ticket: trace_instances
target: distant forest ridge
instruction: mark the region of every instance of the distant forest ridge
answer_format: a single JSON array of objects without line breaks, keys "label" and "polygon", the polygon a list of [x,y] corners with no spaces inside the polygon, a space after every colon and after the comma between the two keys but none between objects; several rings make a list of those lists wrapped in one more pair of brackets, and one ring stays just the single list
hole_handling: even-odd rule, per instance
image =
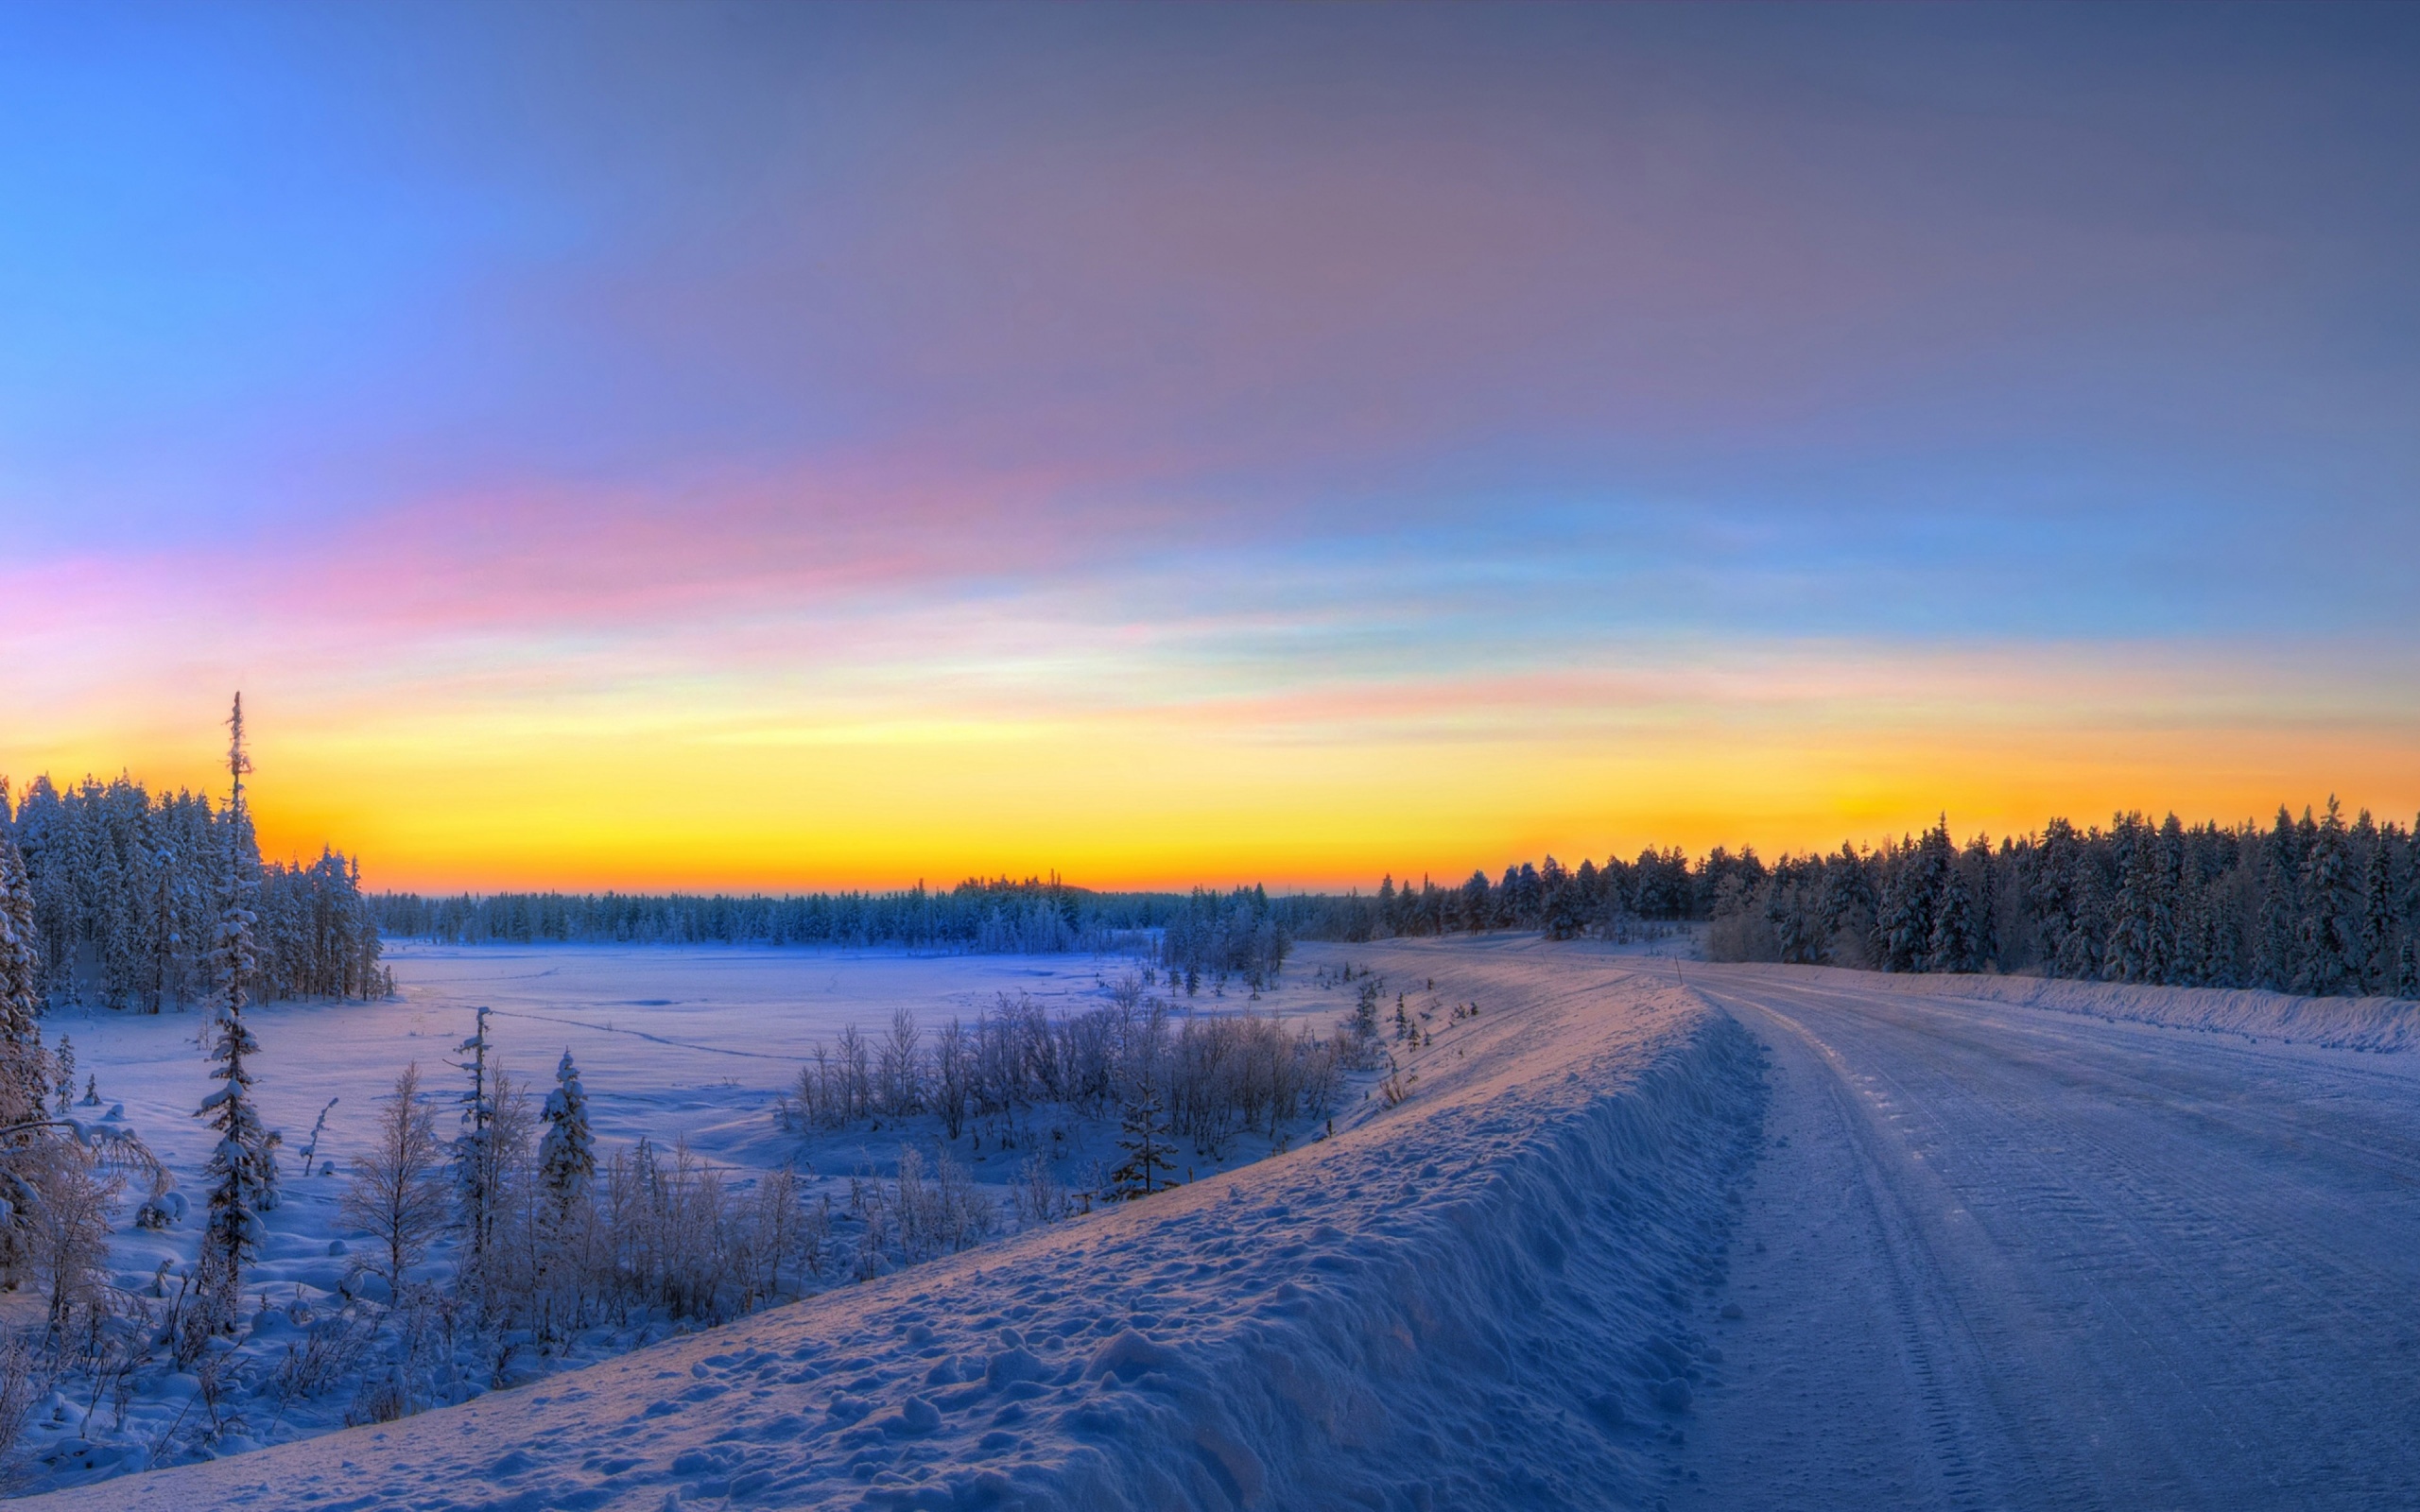
[{"label": "distant forest ridge", "polygon": [[[1160,930],[1213,895],[1201,892],[1096,892],[1053,879],[1002,880],[969,879],[954,887],[773,894],[503,892],[429,897],[405,891],[371,894],[372,915],[388,936],[449,942],[712,943],[887,945],[1040,953],[1109,948],[1122,933]],[[1266,893],[1245,888],[1232,905],[1268,909]]]},{"label": "distant forest ridge", "polygon": [[1382,886],[1376,898],[1288,900],[1305,919],[1298,933],[1350,940],[1517,927],[1562,937],[1628,936],[1668,919],[1704,921],[1713,959],[1836,965],[1900,972],[2023,971],[2074,979],[2420,999],[2420,859],[2411,829],[2360,813],[2348,823],[2332,799],[2322,813],[2279,811],[2271,825],[2183,824],[2172,813],[2157,823],[2133,812],[2086,830],[2055,818],[2037,835],[1957,843],[1945,820],[1922,835],[1765,863],[1752,849],[1691,859],[1679,850],[1643,852],[1635,862],[1521,865],[1493,884],[1480,872],[1457,888]]},{"label": "distant forest ridge", "polygon": [[1053,879],[970,879],[953,887],[781,895],[591,893],[364,894],[356,861],[332,850],[284,864],[262,861],[250,828],[201,794],[153,795],[129,778],[60,786],[41,776],[17,796],[0,780],[0,870],[10,874],[8,933],[39,972],[42,998],[147,1010],[192,1000],[212,978],[213,900],[231,845],[257,912],[259,997],[365,996],[389,990],[379,940],[878,945],[982,953],[1138,952],[1188,975],[1262,983],[1276,974],[1296,939],[1347,942],[1497,930],[1624,939],[1699,923],[1715,958],[1839,965],[1893,971],[2023,971],[2078,979],[2420,998],[2420,861],[2410,828],[2327,806],[2259,824],[2154,822],[2136,812],[2084,829],[2060,818],[2021,838],[1954,840],[1945,820],[1922,835],[1766,862],[1754,850],[1657,849],[1567,868],[1552,857],[1449,884],[1384,880],[1374,892],[1272,894],[1258,886],[1219,891],[1094,891]]},{"label": "distant forest ridge", "polygon": [[1096,892],[1050,880],[970,879],[954,887],[781,895],[509,893],[426,898],[411,893],[374,894],[368,903],[381,929],[389,936],[458,943],[542,942],[885,946],[982,953],[1141,952],[1216,981],[1236,975],[1257,988],[1276,976],[1294,933],[1285,917],[1293,901],[1274,901],[1259,886],[1225,892]]},{"label": "distant forest ridge", "polygon": [[1702,922],[1714,958],[1838,965],[1893,971],[2018,971],[2095,980],[2420,998],[2420,862],[2411,830],[2360,814],[2348,823],[2332,799],[2323,812],[2279,810],[2272,825],[2155,822],[2135,812],[2086,829],[2055,818],[2036,835],[1956,842],[1945,820],[1922,835],[1765,862],[1751,847],[1693,857],[1678,847],[1566,868],[1551,857],[1449,885],[1383,881],[1374,893],[1270,895],[1262,887],[1188,893],[1093,891],[1054,880],[970,880],[951,888],[781,895],[596,894],[372,895],[368,906],[388,935],[440,940],[892,945],[977,951],[1148,950],[1174,968],[1253,977],[1276,971],[1294,939],[1351,941],[1501,930],[1624,939]]}]

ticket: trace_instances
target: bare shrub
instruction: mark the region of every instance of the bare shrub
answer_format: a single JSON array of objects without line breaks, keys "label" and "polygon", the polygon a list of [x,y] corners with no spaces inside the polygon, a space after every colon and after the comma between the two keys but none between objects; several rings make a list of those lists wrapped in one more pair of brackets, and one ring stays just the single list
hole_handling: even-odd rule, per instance
[{"label": "bare shrub", "polygon": [[994,1201],[946,1152],[940,1153],[928,1173],[922,1152],[903,1146],[893,1179],[888,1184],[860,1177],[852,1181],[853,1205],[866,1225],[860,1245],[860,1258],[873,1255],[910,1263],[974,1246],[996,1232],[1000,1216]]},{"label": "bare shrub", "polygon": [[368,1373],[361,1381],[343,1417],[348,1426],[389,1423],[407,1416],[415,1409],[400,1366]]},{"label": "bare shrub", "polygon": [[401,1297],[406,1273],[421,1261],[448,1220],[450,1194],[442,1175],[443,1151],[436,1132],[434,1113],[419,1104],[420,1070],[415,1062],[398,1076],[393,1094],[382,1101],[374,1138],[370,1149],[353,1161],[353,1177],[339,1203],[340,1220],[372,1237],[380,1247],[382,1265],[372,1267],[388,1281],[389,1297]]},{"label": "bare shrub", "polygon": [[50,1139],[29,1152],[22,1166],[32,1201],[24,1218],[26,1258],[49,1299],[46,1322],[47,1336],[54,1349],[63,1349],[78,1322],[102,1307],[108,1274],[110,1223],[124,1185],[122,1177],[100,1173],[95,1156],[74,1142]]},{"label": "bare shrub", "polygon": [[14,1450],[29,1413],[46,1384],[39,1366],[39,1353],[30,1340],[13,1332],[0,1339],[0,1459],[4,1459]]},{"label": "bare shrub", "polygon": [[366,1321],[345,1313],[314,1322],[302,1338],[285,1342],[272,1377],[272,1387],[282,1410],[294,1400],[317,1398],[351,1375],[367,1354],[375,1332]]},{"label": "bare shrub", "polygon": [[1011,1193],[1012,1208],[1019,1227],[1031,1227],[1059,1221],[1075,1213],[1075,1204],[1064,1185],[1058,1179],[1048,1160],[1038,1153],[1028,1157],[1020,1169],[1019,1178]]}]

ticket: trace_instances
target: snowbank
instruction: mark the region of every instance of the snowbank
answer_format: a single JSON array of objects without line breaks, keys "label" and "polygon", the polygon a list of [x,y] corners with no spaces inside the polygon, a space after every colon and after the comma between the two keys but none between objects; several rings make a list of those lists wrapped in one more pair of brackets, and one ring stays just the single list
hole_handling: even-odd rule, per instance
[{"label": "snowbank", "polygon": [[1993,975],[1893,975],[1829,968],[1746,967],[1725,969],[1774,973],[1780,979],[1853,986],[1857,990],[1988,1001],[2119,1022],[2132,1022],[2356,1050],[2394,1053],[2420,1045],[2420,1004],[2389,998],[2308,998],[2259,989],[2197,988]]},{"label": "snowbank", "polygon": [[32,1503],[44,1508],[667,1508],[697,1498],[740,1505],[1004,1506],[1528,1506],[1652,1501],[1652,1447],[1720,1358],[1691,1328],[1722,1274],[1727,1190],[1754,1153],[1762,1095],[1758,1053],[1744,1030],[1659,972],[1569,949],[1355,949],[1422,1004],[1480,1003],[1478,1019],[1436,1014],[1406,1103],[1389,1110],[1374,1098],[1329,1140],[1170,1194],[461,1406],[242,1456],[58,1493]]}]

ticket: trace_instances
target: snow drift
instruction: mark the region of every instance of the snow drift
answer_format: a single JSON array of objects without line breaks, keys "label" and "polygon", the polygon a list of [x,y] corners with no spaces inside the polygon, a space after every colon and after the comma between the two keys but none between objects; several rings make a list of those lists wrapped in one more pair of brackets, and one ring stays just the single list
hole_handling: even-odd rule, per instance
[{"label": "snow drift", "polygon": [[2256,988],[2199,988],[1988,974],[1888,974],[1831,968],[1739,966],[1724,971],[1772,973],[1779,980],[1848,988],[1866,994],[1888,992],[1937,998],[1979,1000],[2096,1018],[2372,1052],[2396,1052],[2420,1047],[2420,1003],[2378,997],[2302,997]]},{"label": "snow drift", "polygon": [[1393,979],[1434,978],[1437,994],[1480,1005],[1480,1017],[1439,1025],[1399,1108],[1374,1097],[1332,1138],[1229,1176],[461,1406],[242,1456],[57,1493],[34,1504],[62,1508],[667,1508],[697,1498],[746,1504],[930,1507],[1607,1505],[1652,1499],[1651,1449],[1721,1359],[1695,1330],[1723,1276],[1728,1191],[1755,1152],[1763,1096],[1759,1053],[1744,1030],[1665,976],[1587,950],[1509,942],[1359,950]]}]

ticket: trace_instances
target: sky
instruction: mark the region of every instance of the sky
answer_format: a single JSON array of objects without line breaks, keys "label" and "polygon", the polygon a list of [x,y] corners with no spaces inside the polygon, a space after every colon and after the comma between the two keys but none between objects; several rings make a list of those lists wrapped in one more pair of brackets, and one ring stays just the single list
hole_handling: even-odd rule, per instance
[{"label": "sky", "polygon": [[834,886],[1052,870],[1092,885],[1324,885],[1721,842],[1772,853],[1922,828],[2005,833],[2135,808],[2233,820],[2326,799],[2410,820],[2420,789],[2420,12],[2399,8],[1085,8],[428,4],[11,8],[0,33],[0,773],[208,782],[230,694],[245,693],[265,846],[358,852],[372,886]]}]

